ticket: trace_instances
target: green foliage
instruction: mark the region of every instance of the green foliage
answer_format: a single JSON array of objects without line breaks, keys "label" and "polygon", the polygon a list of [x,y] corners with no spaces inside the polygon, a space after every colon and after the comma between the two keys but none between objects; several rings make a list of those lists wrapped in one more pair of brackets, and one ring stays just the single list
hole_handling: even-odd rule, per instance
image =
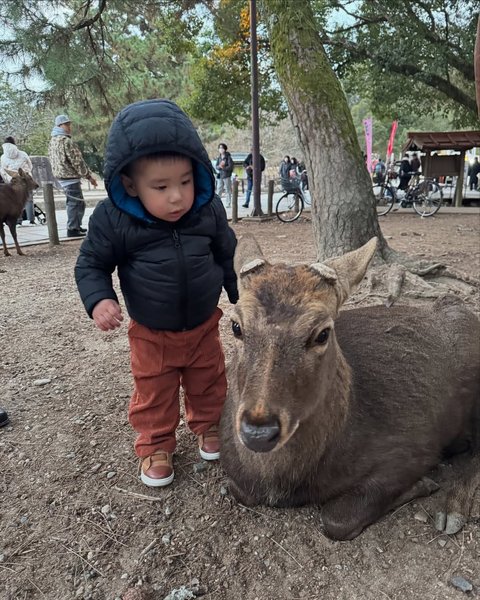
[{"label": "green foliage", "polygon": [[342,5],[335,1],[316,3],[322,5],[324,17],[325,6],[336,6],[340,15],[345,15],[349,6],[353,16],[323,33],[323,40],[336,71],[346,85],[347,90],[369,100],[377,117],[410,119],[412,115],[427,115],[435,112],[449,118],[454,126],[478,126],[475,98],[473,66],[473,50],[479,7],[478,0],[432,0],[428,2],[407,0],[392,0],[386,3],[381,0],[366,0],[354,5]]},{"label": "green foliage", "polygon": [[[182,104],[191,115],[203,122],[222,124],[226,123],[242,128],[250,121],[251,111],[250,52],[250,20],[247,1],[243,0],[224,0],[215,15],[215,29],[209,33],[208,43],[204,44],[192,65],[190,82]],[[264,125],[277,122],[287,115],[286,105],[278,85],[268,50],[269,44],[263,29],[258,27],[258,67],[259,107]]]},{"label": "green foliage", "polygon": [[[250,43],[248,2],[244,0],[109,0],[105,2],[89,0],[4,0],[0,6],[0,24],[3,34],[0,44],[2,68],[9,78],[8,94],[16,98],[9,105],[14,115],[18,105],[18,124],[13,116],[4,127],[20,136],[38,152],[48,140],[52,116],[60,112],[70,112],[75,125],[74,136],[85,144],[85,152],[100,156],[112,117],[124,105],[143,98],[166,97],[177,101],[202,127],[209,140],[220,134],[224,125],[246,126],[250,119]],[[440,129],[445,121],[452,125],[478,126],[474,105],[472,56],[478,5],[474,0],[432,0],[428,1],[392,0],[386,4],[381,0],[340,3],[336,0],[310,0],[317,20],[298,26],[298,31],[313,27],[320,33],[329,57],[349,97],[362,97],[379,124],[397,118],[403,126],[433,114],[445,120],[431,124],[433,129]],[[280,89],[270,55],[270,42],[260,17],[258,28],[260,107],[262,126],[285,118],[286,104]],[[308,72],[313,84],[320,83],[323,76],[317,72]],[[334,27],[334,18],[344,15],[349,14]],[[45,109],[49,111],[43,125],[41,116]],[[25,91],[20,95],[21,84],[25,84]]]}]

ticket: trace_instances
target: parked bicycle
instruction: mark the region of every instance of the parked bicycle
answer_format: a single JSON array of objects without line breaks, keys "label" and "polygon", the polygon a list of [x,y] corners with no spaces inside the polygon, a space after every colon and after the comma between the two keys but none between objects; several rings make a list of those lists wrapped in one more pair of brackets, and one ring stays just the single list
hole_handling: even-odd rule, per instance
[{"label": "parked bicycle", "polygon": [[377,214],[380,216],[385,215],[391,211],[395,204],[402,208],[411,207],[419,215],[423,217],[429,217],[434,215],[441,207],[443,200],[443,192],[437,182],[430,178],[421,178],[419,174],[415,172],[412,176],[409,184],[407,190],[401,190],[392,186],[390,181],[396,177],[388,174],[383,184],[375,184],[373,189],[376,201]]},{"label": "parked bicycle", "polygon": [[275,212],[278,219],[283,222],[292,222],[298,219],[304,210],[305,204],[310,205],[310,199],[309,194],[303,193],[301,189],[301,178],[295,178],[293,179],[282,179],[281,181],[282,189],[284,193],[277,202]]}]

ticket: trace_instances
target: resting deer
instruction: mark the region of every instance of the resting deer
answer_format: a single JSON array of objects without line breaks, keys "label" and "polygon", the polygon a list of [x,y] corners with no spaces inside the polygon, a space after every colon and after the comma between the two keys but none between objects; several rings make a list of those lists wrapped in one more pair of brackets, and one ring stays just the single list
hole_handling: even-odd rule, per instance
[{"label": "resting deer", "polygon": [[463,480],[460,476],[437,519],[437,527],[446,533],[455,533],[464,525],[479,476],[480,455],[480,322],[458,298],[446,296],[429,308],[398,306],[390,308],[376,306],[338,312],[354,286],[361,281],[376,250],[376,239],[346,255],[309,266],[294,266],[267,263],[251,235],[239,241],[235,261],[241,295],[232,319],[232,331],[237,340],[229,371],[229,392],[221,422],[222,464],[230,479],[231,492],[241,503],[288,507],[310,503],[319,504],[326,535],[339,540],[352,539],[396,505],[439,488],[424,476],[447,454],[470,448],[474,455]]},{"label": "resting deer", "polygon": [[19,169],[18,173],[11,171],[6,171],[12,178],[9,183],[0,183],[0,234],[2,239],[4,254],[6,256],[10,256],[6,244],[4,229],[4,223],[8,226],[15,244],[18,255],[24,255],[19,245],[17,239],[16,228],[17,220],[21,215],[28,199],[29,193],[39,187],[29,173]]}]

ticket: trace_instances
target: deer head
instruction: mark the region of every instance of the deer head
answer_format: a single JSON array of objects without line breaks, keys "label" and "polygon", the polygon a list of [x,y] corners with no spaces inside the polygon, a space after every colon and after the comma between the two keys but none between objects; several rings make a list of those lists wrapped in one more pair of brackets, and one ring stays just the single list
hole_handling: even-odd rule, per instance
[{"label": "deer head", "polygon": [[346,400],[350,383],[350,372],[335,339],[334,323],[340,307],[357,284],[361,281],[376,250],[377,238],[372,239],[362,247],[343,256],[310,265],[290,266],[283,264],[271,264],[266,261],[254,237],[248,234],[240,238],[235,255],[235,267],[239,281],[240,298],[232,318],[232,331],[237,341],[230,379],[230,397],[234,404],[236,431],[242,443],[254,452],[266,452],[279,449],[291,438],[299,426],[320,410],[326,421],[343,417],[344,411],[337,406]]},{"label": "deer head", "polygon": [[15,185],[19,185],[23,187],[27,193],[36,189],[40,186],[33,178],[29,173],[20,168],[18,172],[6,170],[7,174],[12,178],[9,184]]}]

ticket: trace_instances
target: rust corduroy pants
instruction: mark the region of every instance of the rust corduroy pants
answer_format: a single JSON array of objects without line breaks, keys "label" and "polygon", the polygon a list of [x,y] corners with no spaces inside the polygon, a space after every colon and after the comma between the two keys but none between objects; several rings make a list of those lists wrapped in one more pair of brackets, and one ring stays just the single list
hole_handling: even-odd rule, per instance
[{"label": "rust corduroy pants", "polygon": [[131,354],[131,366],[135,387],[129,407],[129,421],[138,435],[135,444],[136,454],[140,457],[148,456],[160,449],[173,453],[176,445],[175,432],[180,419],[179,388],[181,383],[185,393],[185,417],[190,430],[197,435],[205,432],[210,426],[218,424],[225,399],[227,387],[224,356],[219,337],[218,323],[223,313],[218,307],[213,315],[206,322],[192,330],[183,332],[156,331],[143,326],[132,320],[128,332]]}]

